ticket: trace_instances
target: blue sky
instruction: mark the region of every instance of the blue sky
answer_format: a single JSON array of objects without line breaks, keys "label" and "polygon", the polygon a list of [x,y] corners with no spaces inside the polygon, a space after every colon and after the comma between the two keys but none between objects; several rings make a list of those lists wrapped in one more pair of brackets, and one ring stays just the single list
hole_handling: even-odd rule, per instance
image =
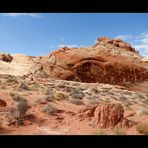
[{"label": "blue sky", "polygon": [[52,51],[60,47],[65,46],[71,47],[90,46],[94,45],[97,38],[101,36],[107,36],[113,38],[120,38],[125,41],[129,42],[144,56],[148,56],[148,14],[144,13],[98,13],[0,13],[0,52],[16,53],[20,53],[37,56],[38,55],[48,55]]}]

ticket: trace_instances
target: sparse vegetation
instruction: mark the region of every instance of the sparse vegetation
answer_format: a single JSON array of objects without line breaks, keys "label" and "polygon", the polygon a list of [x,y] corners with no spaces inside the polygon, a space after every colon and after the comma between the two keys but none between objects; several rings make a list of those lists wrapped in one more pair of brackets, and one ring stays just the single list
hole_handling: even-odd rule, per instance
[{"label": "sparse vegetation", "polygon": [[19,87],[20,88],[26,90],[30,90],[29,86],[25,83],[23,82],[22,82]]},{"label": "sparse vegetation", "polygon": [[12,97],[14,101],[18,102],[19,101],[25,101],[25,98],[18,94],[14,94],[14,96]]},{"label": "sparse vegetation", "polygon": [[43,95],[43,99],[47,101],[52,101],[50,102],[55,101],[56,97],[55,99],[55,96],[52,94],[44,96]]},{"label": "sparse vegetation", "polygon": [[137,94],[137,97],[140,99],[144,99],[145,97],[141,94]]},{"label": "sparse vegetation", "polygon": [[53,90],[51,89],[47,89],[49,88],[45,89],[44,93],[45,95],[49,95],[53,94]]},{"label": "sparse vegetation", "polygon": [[94,106],[100,103],[100,101],[96,99],[86,99],[88,100],[84,101],[84,104],[88,106]]},{"label": "sparse vegetation", "polygon": [[148,109],[142,106],[137,110],[136,114],[139,116],[144,115],[142,114],[148,115]]},{"label": "sparse vegetation", "polygon": [[54,106],[48,103],[42,110],[44,112],[48,114],[49,115],[53,115],[57,110],[58,109]]},{"label": "sparse vegetation", "polygon": [[84,95],[84,93],[83,92],[78,90],[75,90],[71,92],[70,95],[73,99],[83,99]]},{"label": "sparse vegetation", "polygon": [[78,99],[71,99],[67,102],[78,105],[82,105],[83,104],[82,100]]},{"label": "sparse vegetation", "polygon": [[140,133],[146,135],[148,135],[148,123],[141,123],[136,126],[136,130]]},{"label": "sparse vegetation", "polygon": [[126,110],[131,111],[134,109],[130,106],[126,106]]},{"label": "sparse vegetation", "polygon": [[15,93],[13,92],[9,92],[10,96],[13,97],[15,96]]},{"label": "sparse vegetation", "polygon": [[127,100],[127,97],[123,96],[120,96],[119,99],[120,101],[124,101]]},{"label": "sparse vegetation", "polygon": [[37,102],[38,104],[41,99],[39,98],[40,99],[35,99],[30,102],[29,105],[32,106],[36,106],[37,104]]},{"label": "sparse vegetation", "polygon": [[125,91],[124,94],[126,95],[130,95],[131,97],[132,93],[128,91]]},{"label": "sparse vegetation", "polygon": [[127,107],[131,105],[131,103],[127,101],[123,102],[123,104]]},{"label": "sparse vegetation", "polygon": [[96,135],[108,135],[106,131],[102,129],[100,129],[96,132],[92,134]]},{"label": "sparse vegetation", "polygon": [[14,83],[12,84],[18,83],[17,78],[16,80],[13,76],[9,76],[7,80],[6,79],[6,83]]},{"label": "sparse vegetation", "polygon": [[112,130],[115,135],[126,135],[126,131],[122,128],[117,128],[119,127],[115,128]]},{"label": "sparse vegetation", "polygon": [[97,88],[98,87],[93,88],[92,90],[95,94],[99,93],[98,89]]},{"label": "sparse vegetation", "polygon": [[6,89],[6,86],[2,85],[1,88],[2,89]]},{"label": "sparse vegetation", "polygon": [[16,108],[13,107],[9,108],[7,116],[8,118],[9,125],[10,125],[14,124],[18,126],[22,124],[23,124],[23,123],[25,119],[26,113],[29,108],[28,104],[26,100],[22,100],[20,101],[19,99],[18,104]]},{"label": "sparse vegetation", "polygon": [[105,100],[103,100],[107,103],[110,103],[111,102],[109,98],[105,98]]},{"label": "sparse vegetation", "polygon": [[55,97],[57,100],[61,100],[68,99],[70,97],[64,93],[60,92],[56,92]]},{"label": "sparse vegetation", "polygon": [[2,120],[0,118],[0,130],[2,127]]},{"label": "sparse vegetation", "polygon": [[24,117],[25,116],[27,111],[29,107],[27,101],[26,100],[23,100],[19,101],[19,102],[17,106],[18,110],[20,114],[20,117]]}]

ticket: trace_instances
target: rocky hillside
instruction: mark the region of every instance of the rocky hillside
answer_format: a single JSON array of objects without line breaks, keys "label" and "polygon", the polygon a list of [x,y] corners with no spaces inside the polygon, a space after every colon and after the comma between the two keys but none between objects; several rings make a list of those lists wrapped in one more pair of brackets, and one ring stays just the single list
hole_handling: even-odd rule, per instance
[{"label": "rocky hillside", "polygon": [[106,83],[111,84],[124,85],[133,84],[133,83],[146,81],[148,78],[148,71],[147,66],[143,64],[142,59],[143,59],[130,44],[126,43],[121,40],[117,39],[110,39],[106,37],[102,37],[97,39],[97,43],[93,46],[92,47],[70,48],[65,47],[53,52],[48,57],[40,59],[39,63],[43,66],[42,70],[51,77],[67,80],[77,81],[90,83],[93,82]]}]

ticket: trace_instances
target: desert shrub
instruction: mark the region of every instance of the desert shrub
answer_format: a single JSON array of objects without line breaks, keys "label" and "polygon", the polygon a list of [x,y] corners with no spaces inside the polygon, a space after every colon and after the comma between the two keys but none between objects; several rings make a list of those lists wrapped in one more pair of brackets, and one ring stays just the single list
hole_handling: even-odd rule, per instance
[{"label": "desert shrub", "polygon": [[92,87],[92,92],[94,92],[96,94],[100,92],[97,88],[97,87],[93,88]]},{"label": "desert shrub", "polygon": [[106,131],[102,129],[97,130],[95,133],[92,134],[97,135],[108,135]]},{"label": "desert shrub", "polygon": [[109,98],[105,98],[105,102],[108,103],[110,103],[111,102]]},{"label": "desert shrub", "polygon": [[78,99],[71,99],[67,102],[77,105],[82,105],[83,104],[82,100]]},{"label": "desert shrub", "polygon": [[41,99],[39,97],[38,99],[30,100],[32,101],[28,104],[31,106],[34,106],[38,104],[36,103],[39,103]]},{"label": "desert shrub", "polygon": [[120,102],[121,101],[123,101],[127,100],[127,97],[126,97],[122,95],[122,96],[119,97]]},{"label": "desert shrub", "polygon": [[35,83],[33,84],[31,84],[31,88],[30,89],[34,91],[37,91],[39,87],[39,85]]},{"label": "desert shrub", "polygon": [[55,94],[55,98],[58,100],[63,100],[68,98],[69,96],[64,93],[60,92],[56,92]]},{"label": "desert shrub", "polygon": [[127,107],[133,104],[129,103],[131,102],[126,101],[122,103]]},{"label": "desert shrub", "polygon": [[48,104],[41,110],[44,112],[48,114],[49,115],[51,115],[55,113],[56,111],[57,113],[57,108],[54,106],[50,104]]},{"label": "desert shrub", "polygon": [[6,89],[6,86],[2,85],[1,88],[2,89]]},{"label": "desert shrub", "polygon": [[81,85],[82,84],[78,83],[74,82],[76,83],[71,83],[72,86],[77,86],[77,87]]},{"label": "desert shrub", "polygon": [[87,99],[90,100],[95,100],[100,98],[96,96],[95,96],[88,96]]},{"label": "desert shrub", "polygon": [[126,106],[126,110],[131,111],[134,109],[130,106]]},{"label": "desert shrub", "polygon": [[29,87],[26,83],[22,82],[19,87],[20,88],[25,90],[29,90],[30,88]]},{"label": "desert shrub", "polygon": [[110,95],[111,99],[115,100],[119,100],[118,99],[116,96],[112,95]]},{"label": "desert shrub", "polygon": [[124,94],[126,95],[130,95],[131,97],[132,93],[128,91],[125,91]]},{"label": "desert shrub", "polygon": [[77,90],[73,90],[70,94],[70,96],[74,99],[83,99],[84,95],[85,94],[81,91]]},{"label": "desert shrub", "polygon": [[26,113],[29,108],[28,104],[26,100],[21,100],[20,102],[19,100],[17,107],[15,108],[13,107],[9,108],[9,109],[7,114],[8,120],[9,125],[16,124],[18,126],[22,124],[23,124],[23,123],[25,119]]},{"label": "desert shrub", "polygon": [[141,123],[136,126],[136,130],[140,133],[146,135],[148,135],[148,123]]},{"label": "desert shrub", "polygon": [[0,130],[2,127],[2,120],[0,118]]},{"label": "desert shrub", "polygon": [[16,79],[12,76],[11,76],[7,78],[6,83],[18,83],[17,79]]},{"label": "desert shrub", "polygon": [[9,108],[7,116],[9,125],[16,124],[18,123],[18,120],[20,115],[18,110],[17,109],[17,108],[12,107],[10,108]]},{"label": "desert shrub", "polygon": [[48,88],[46,89],[45,89],[44,93],[45,95],[49,95],[53,94],[53,90]]},{"label": "desert shrub", "polygon": [[52,94],[43,96],[43,99],[47,101],[55,101],[56,98],[55,98],[54,94],[50,93]]},{"label": "desert shrub", "polygon": [[119,135],[126,135],[126,131],[122,128],[115,128],[112,130],[114,134]]},{"label": "desert shrub", "polygon": [[15,93],[13,92],[9,92],[10,96],[13,97],[15,96]]},{"label": "desert shrub", "polygon": [[14,101],[18,102],[19,101],[25,101],[25,98],[18,94],[14,94],[14,96],[12,97]]},{"label": "desert shrub", "polygon": [[148,109],[144,107],[140,107],[137,111],[136,114],[139,116],[144,115],[142,114],[148,115]]},{"label": "desert shrub", "polygon": [[148,97],[148,93],[145,93],[145,96]]},{"label": "desert shrub", "polygon": [[100,101],[96,99],[87,99],[84,101],[83,99],[83,103],[88,106],[94,106],[100,103]]},{"label": "desert shrub", "polygon": [[22,100],[24,101],[19,101],[18,105],[17,106],[20,116],[23,117],[25,116],[27,111],[29,108],[28,104],[26,100]]},{"label": "desert shrub", "polygon": [[141,94],[137,94],[137,97],[140,99],[145,99],[145,97]]}]

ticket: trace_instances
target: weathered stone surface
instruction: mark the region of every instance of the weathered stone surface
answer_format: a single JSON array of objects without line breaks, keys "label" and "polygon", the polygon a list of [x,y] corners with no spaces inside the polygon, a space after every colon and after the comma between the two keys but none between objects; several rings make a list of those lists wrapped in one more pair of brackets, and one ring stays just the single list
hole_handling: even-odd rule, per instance
[{"label": "weathered stone surface", "polygon": [[90,83],[93,82],[105,83],[126,86],[124,85],[132,84],[138,82],[142,82],[147,80],[148,78],[148,69],[144,68],[144,67],[141,63],[141,56],[137,53],[133,47],[127,43],[123,42],[122,40],[116,39],[110,39],[106,37],[102,37],[97,40],[98,41],[95,46],[91,47],[71,48],[66,47],[58,49],[57,51],[52,52],[46,60],[45,59],[40,61],[43,66],[44,71],[45,71],[52,77],[67,80],[86,82]]},{"label": "weathered stone surface", "polygon": [[0,60],[6,62],[11,62],[13,58],[10,54],[0,54]]},{"label": "weathered stone surface", "polygon": [[101,42],[111,44],[114,46],[118,47],[123,48],[126,50],[130,51],[135,52],[135,49],[129,44],[119,39],[111,39],[107,37],[101,37],[97,39],[97,43]]},{"label": "weathered stone surface", "polygon": [[124,110],[121,104],[104,104],[102,103],[98,105],[97,106],[84,109],[78,112],[78,116],[80,120],[80,121],[87,120],[93,120],[96,127],[101,128],[114,128],[116,126],[121,127],[125,127],[127,128],[132,127],[133,123],[124,117]]}]

